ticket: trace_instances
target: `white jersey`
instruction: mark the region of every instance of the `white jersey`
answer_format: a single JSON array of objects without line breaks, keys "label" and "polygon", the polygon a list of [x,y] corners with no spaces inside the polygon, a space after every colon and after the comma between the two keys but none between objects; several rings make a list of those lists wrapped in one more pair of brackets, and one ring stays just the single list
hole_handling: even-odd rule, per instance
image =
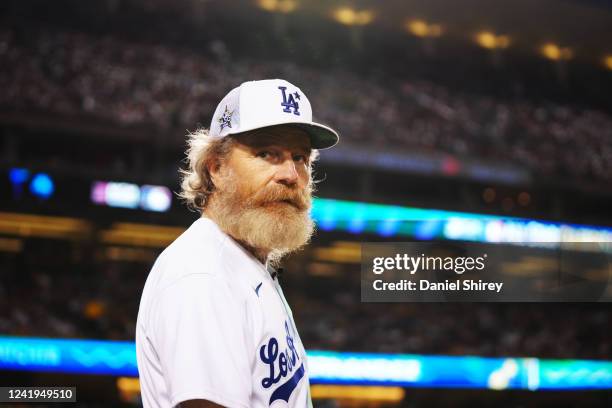
[{"label": "white jersey", "polygon": [[262,407],[294,407],[305,408],[311,406],[305,350],[296,330],[292,315],[277,280],[270,275],[264,265],[223,232],[208,218],[199,218],[158,257],[146,281],[139,308],[136,333],[137,360],[140,378],[143,407],[173,407],[186,400],[205,399],[227,407],[257,408]]}]

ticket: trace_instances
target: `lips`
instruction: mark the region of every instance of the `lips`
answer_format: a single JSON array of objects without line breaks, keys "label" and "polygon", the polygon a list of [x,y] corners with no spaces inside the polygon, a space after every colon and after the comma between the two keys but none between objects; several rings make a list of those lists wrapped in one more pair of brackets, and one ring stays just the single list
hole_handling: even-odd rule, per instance
[{"label": "lips", "polygon": [[284,200],[279,200],[271,201],[265,204],[271,205],[278,204],[282,204],[289,205],[300,211],[302,211],[306,208],[298,202],[294,200],[288,199],[282,199]]},{"label": "lips", "polygon": [[281,200],[281,202],[286,203],[293,206],[297,208],[299,208],[298,204],[295,202],[289,199],[284,199],[286,200]]},{"label": "lips", "polygon": [[280,201],[280,202],[283,203],[290,205],[299,210],[302,210],[302,206],[300,204],[293,200],[289,199],[285,199]]}]

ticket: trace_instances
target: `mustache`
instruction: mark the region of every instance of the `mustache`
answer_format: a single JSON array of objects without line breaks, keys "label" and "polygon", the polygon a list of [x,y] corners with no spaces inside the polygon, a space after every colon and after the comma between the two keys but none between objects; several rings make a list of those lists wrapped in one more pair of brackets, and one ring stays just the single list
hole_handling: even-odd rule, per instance
[{"label": "mustache", "polygon": [[251,207],[258,207],[267,204],[285,202],[293,206],[300,211],[305,211],[311,208],[311,187],[307,187],[302,189],[293,188],[280,184],[275,185],[268,186],[252,195],[247,201],[246,204]]}]

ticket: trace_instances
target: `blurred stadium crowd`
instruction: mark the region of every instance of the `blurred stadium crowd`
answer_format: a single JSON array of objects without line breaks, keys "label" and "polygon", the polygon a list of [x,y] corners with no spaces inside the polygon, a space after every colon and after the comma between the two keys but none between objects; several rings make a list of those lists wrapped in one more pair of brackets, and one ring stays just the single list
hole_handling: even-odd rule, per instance
[{"label": "blurred stadium crowd", "polygon": [[[287,61],[256,62],[231,59],[223,43],[217,40],[202,54],[189,49],[127,41],[109,36],[96,36],[64,30],[41,30],[23,35],[11,29],[1,29],[0,34],[0,88],[0,111],[32,114],[43,113],[90,120],[130,127],[145,126],[158,132],[192,129],[198,124],[207,126],[216,102],[230,88],[247,79],[281,76],[305,85],[310,98],[316,102],[315,114],[319,120],[340,127],[344,136],[343,143],[369,146],[402,148],[447,153],[462,157],[509,162],[528,168],[538,175],[609,182],[612,178],[612,116],[596,108],[566,105],[551,101],[535,103],[527,99],[511,98],[453,90],[425,79],[403,78],[365,78],[340,68],[326,69],[309,68]],[[317,110],[316,106],[326,106],[325,110]]]},{"label": "blurred stadium crowd", "polygon": [[[359,280],[340,276],[314,277],[306,270],[307,262],[294,261],[281,278],[303,340],[308,349],[398,353],[564,358],[607,359],[611,355],[612,333],[605,328],[612,327],[612,310],[599,304],[512,304],[480,303],[458,304],[385,304],[361,303]],[[11,335],[71,338],[90,338],[120,340],[133,340],[140,292],[149,269],[148,264],[137,262],[102,261],[85,254],[88,249],[77,250],[71,243],[62,241],[39,243],[29,242],[29,256],[0,257],[3,278],[0,282],[0,310],[8,311],[0,316],[0,333]]]},{"label": "blurred stadium crowd", "polygon": [[[341,290],[320,299],[296,293],[294,312],[301,323],[301,336],[310,348],[368,352],[372,350],[384,353],[415,353],[449,355],[512,356],[538,356],[542,358],[566,358],[607,359],[610,354],[610,335],[601,329],[612,325],[612,315],[608,309],[593,305],[582,304],[578,306],[565,304],[523,304],[519,305],[494,303],[450,304],[361,304],[357,287],[353,291]],[[336,290],[343,286],[338,281]]]},{"label": "blurred stadium crowd", "polygon": [[[325,179],[318,191],[321,197],[381,204],[515,216],[541,220],[609,226],[612,173],[612,109],[610,73],[576,58],[563,66],[517,46],[499,52],[499,64],[493,63],[492,52],[466,42],[467,31],[434,40],[407,35],[406,30],[390,31],[383,23],[365,27],[345,27],[312,10],[329,8],[342,2],[304,2],[294,16],[269,13],[255,6],[256,1],[214,2],[198,0],[105,0],[91,3],[78,1],[10,0],[0,5],[0,160],[5,168],[48,173],[56,183],[53,197],[45,200],[4,180],[0,212],[83,218],[92,229],[88,234],[59,236],[32,235],[26,226],[5,229],[0,238],[0,335],[133,341],[140,295],[148,273],[162,246],[100,239],[117,222],[186,228],[196,215],[175,203],[165,214],[91,204],[89,195],[93,180],[163,185],[177,192],[176,171],[183,154],[186,131],[208,125],[217,103],[228,90],[245,80],[281,77],[301,86],[312,102],[316,120],[341,130],[341,147],[358,155],[397,153],[399,159],[421,157],[442,162],[470,164],[488,174],[495,167],[525,170],[531,177],[505,185],[505,179],[365,165],[360,161],[320,160]],[[287,260],[281,282],[306,349],[313,350],[476,356],[611,360],[612,351],[612,308],[609,303],[361,303],[358,261],[316,258],[316,251],[333,241],[381,240],[380,236],[321,230],[308,248]],[[457,392],[410,389],[410,407],[437,405],[417,396],[420,390],[448,400],[438,406],[592,406],[564,391],[553,404],[539,405],[532,391],[527,398],[495,391],[493,398],[514,398],[512,405],[493,402],[460,403]],[[352,2],[396,14],[393,3],[411,17],[419,2]],[[584,33],[585,18],[566,34],[577,41]],[[355,47],[352,28],[361,28],[362,49]],[[510,31],[517,35],[530,24],[523,20]],[[96,382],[89,376],[82,376],[88,385]],[[6,372],[4,377],[13,381],[14,372]],[[98,390],[92,400],[108,392]],[[554,34],[547,25],[544,34]]]}]

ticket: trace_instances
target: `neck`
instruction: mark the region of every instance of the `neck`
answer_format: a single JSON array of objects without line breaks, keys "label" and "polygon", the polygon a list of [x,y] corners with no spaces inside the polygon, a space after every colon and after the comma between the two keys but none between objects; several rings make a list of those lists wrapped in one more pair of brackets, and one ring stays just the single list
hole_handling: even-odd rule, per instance
[{"label": "neck", "polygon": [[239,240],[237,240],[238,243],[256,258],[264,265],[265,265],[270,251],[262,249],[254,248]]}]

